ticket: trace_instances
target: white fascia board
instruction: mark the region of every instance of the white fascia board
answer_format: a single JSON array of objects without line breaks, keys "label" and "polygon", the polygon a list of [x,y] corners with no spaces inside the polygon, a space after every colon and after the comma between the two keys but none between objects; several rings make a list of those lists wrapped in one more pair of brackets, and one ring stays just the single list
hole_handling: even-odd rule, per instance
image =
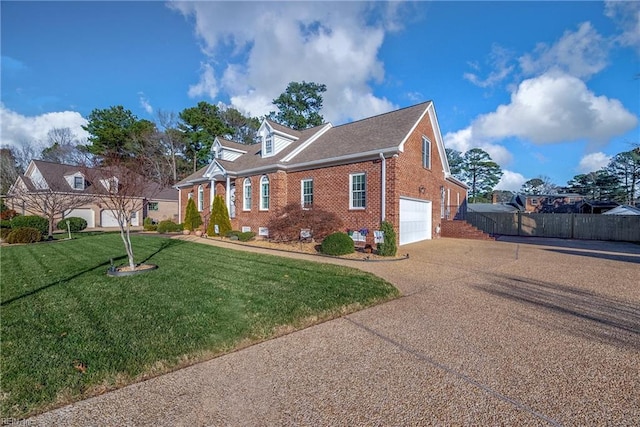
[{"label": "white fascia board", "polygon": [[375,150],[325,159],[318,160],[289,165],[285,165],[281,163],[270,165],[263,167],[237,171],[237,176],[245,176],[261,174],[272,172],[278,170],[282,170],[290,172],[311,169],[315,169],[321,167],[326,167],[363,161],[375,160],[379,158],[380,153],[388,157],[398,153],[397,147]]},{"label": "white fascia board", "polygon": [[445,172],[445,179],[454,183],[466,189],[470,188],[465,183],[458,179],[454,177],[454,176],[447,172],[446,174]]},{"label": "white fascia board", "polygon": [[404,152],[404,146],[410,135],[414,132],[418,125],[422,120],[429,110],[433,104],[433,102],[430,102],[429,105],[423,112],[419,118],[414,124],[407,134],[405,136],[401,142],[398,148],[400,152]]},{"label": "white fascia board", "polygon": [[305,149],[312,143],[325,133],[333,127],[330,122],[321,129],[305,142],[303,143],[288,155],[282,159],[282,162],[288,162],[292,160],[298,154]]},{"label": "white fascia board", "polygon": [[226,175],[227,172],[224,167],[218,163],[216,159],[214,159],[208,167],[204,174],[203,173],[203,178],[205,178],[209,179],[214,176],[217,175],[216,171],[219,171],[222,175]]},{"label": "white fascia board", "polygon": [[446,151],[440,130],[438,121],[434,106],[432,101],[428,108],[430,120],[436,140],[437,146],[442,163],[442,165],[446,178],[446,176],[450,175],[450,169],[446,155]]},{"label": "white fascia board", "polygon": [[273,133],[287,138],[293,141],[295,141],[299,139],[299,137],[294,136],[284,132],[271,128]]}]

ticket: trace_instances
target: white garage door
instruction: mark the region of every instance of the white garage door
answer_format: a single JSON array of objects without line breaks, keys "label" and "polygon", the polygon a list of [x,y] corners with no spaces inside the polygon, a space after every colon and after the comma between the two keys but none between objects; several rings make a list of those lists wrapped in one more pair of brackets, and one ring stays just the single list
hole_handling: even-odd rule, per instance
[{"label": "white garage door", "polygon": [[[101,213],[101,227],[120,227],[118,222],[116,213],[110,210],[103,210]],[[134,213],[132,217],[131,224],[133,226],[139,226],[138,215]]]},{"label": "white garage door", "polygon": [[95,219],[94,210],[87,208],[82,209],[78,208],[80,209],[76,209],[70,210],[65,212],[64,218],[75,217],[83,218],[87,223],[87,228],[95,228]]},{"label": "white garage door", "polygon": [[400,198],[400,209],[399,244],[402,245],[429,239],[431,239],[432,207],[432,202],[428,201],[412,199]]}]

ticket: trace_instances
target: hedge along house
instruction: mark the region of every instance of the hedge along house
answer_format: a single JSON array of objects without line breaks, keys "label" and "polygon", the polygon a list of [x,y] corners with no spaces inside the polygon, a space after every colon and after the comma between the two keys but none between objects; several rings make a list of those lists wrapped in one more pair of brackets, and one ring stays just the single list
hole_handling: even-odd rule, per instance
[{"label": "hedge along house", "polygon": [[345,228],[352,230],[368,230],[365,241],[373,244],[373,231],[378,230],[383,219],[394,225],[401,245],[432,238],[440,220],[454,216],[466,197],[467,186],[451,176],[433,102],[424,103],[339,126],[333,126],[329,123],[301,131],[293,130],[265,119],[258,131],[259,144],[243,145],[217,137],[212,147],[213,159],[210,164],[178,183],[181,222],[184,218],[187,201],[193,197],[206,225],[210,214],[211,202],[216,194],[225,198],[234,229],[252,231],[268,237],[268,222],[288,203],[300,203],[303,207],[312,206],[335,213],[343,220]]}]

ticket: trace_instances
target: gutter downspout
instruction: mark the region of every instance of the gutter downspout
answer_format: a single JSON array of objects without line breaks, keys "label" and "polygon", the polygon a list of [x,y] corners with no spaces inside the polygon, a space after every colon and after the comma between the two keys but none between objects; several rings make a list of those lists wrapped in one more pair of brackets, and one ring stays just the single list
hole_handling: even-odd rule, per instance
[{"label": "gutter downspout", "polygon": [[386,215],[386,160],[383,153],[378,153],[381,160],[381,222],[385,221]]},{"label": "gutter downspout", "polygon": [[179,197],[178,201],[179,205],[178,214],[178,223],[181,224],[182,222],[181,200],[181,191],[183,191],[179,188],[178,187],[179,193]]}]

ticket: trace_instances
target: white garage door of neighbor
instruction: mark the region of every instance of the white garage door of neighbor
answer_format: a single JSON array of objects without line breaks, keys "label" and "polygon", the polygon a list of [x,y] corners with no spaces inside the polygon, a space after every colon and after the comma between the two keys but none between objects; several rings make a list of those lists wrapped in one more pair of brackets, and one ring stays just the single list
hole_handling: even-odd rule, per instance
[{"label": "white garage door of neighbor", "polygon": [[64,218],[76,217],[83,218],[87,223],[87,228],[95,228],[95,218],[94,211],[89,208],[79,208],[71,210],[65,212]]},{"label": "white garage door of neighbor", "polygon": [[[110,210],[103,210],[101,213],[101,227],[120,227],[118,222],[116,213]],[[131,226],[138,226],[139,224],[138,219],[138,215],[134,214],[131,221]]]},{"label": "white garage door of neighbor", "polygon": [[420,200],[400,198],[400,209],[399,244],[402,245],[429,239],[431,239],[432,207],[432,202]]}]

